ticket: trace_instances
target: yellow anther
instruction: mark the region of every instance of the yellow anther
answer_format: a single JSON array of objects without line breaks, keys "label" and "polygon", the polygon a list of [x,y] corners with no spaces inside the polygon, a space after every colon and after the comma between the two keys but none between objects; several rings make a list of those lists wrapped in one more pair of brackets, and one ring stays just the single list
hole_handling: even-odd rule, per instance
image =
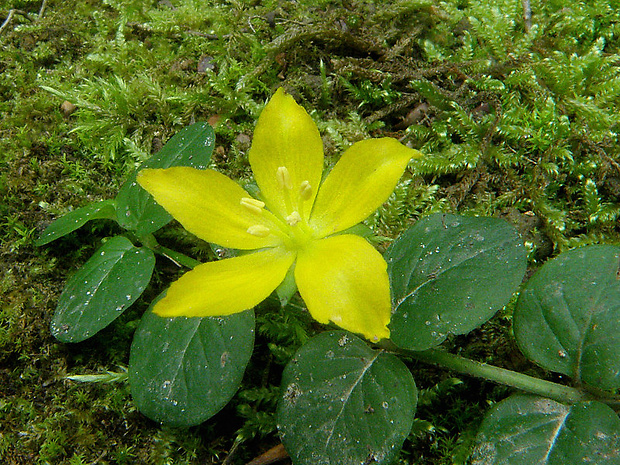
[{"label": "yellow anther", "polygon": [[276,175],[280,188],[290,190],[292,189],[292,186],[290,174],[287,168],[283,166],[277,168]]},{"label": "yellow anther", "polygon": [[286,221],[290,226],[294,226],[299,223],[302,219],[300,214],[296,211],[293,211],[290,215],[286,217]]},{"label": "yellow anther", "polygon": [[247,234],[248,233],[254,236],[261,237],[266,237],[271,233],[270,229],[262,225],[252,225],[254,226],[250,226],[247,230]]},{"label": "yellow anther", "polygon": [[261,214],[265,205],[265,203],[259,200],[251,198],[247,198],[243,197],[245,198],[241,198],[240,204],[248,209],[254,213]]},{"label": "yellow anther", "polygon": [[312,187],[309,182],[309,181],[305,180],[301,183],[300,190],[300,198],[304,201],[310,200],[312,193]]}]

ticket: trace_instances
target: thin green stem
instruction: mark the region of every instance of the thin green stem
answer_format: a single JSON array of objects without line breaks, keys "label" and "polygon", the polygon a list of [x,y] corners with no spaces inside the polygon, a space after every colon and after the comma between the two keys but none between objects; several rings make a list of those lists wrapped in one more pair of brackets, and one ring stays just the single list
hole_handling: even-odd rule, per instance
[{"label": "thin green stem", "polygon": [[186,267],[192,269],[201,263],[194,259],[181,253],[165,247],[160,245],[153,249],[155,253],[158,253],[168,258],[178,264]]},{"label": "thin green stem", "polygon": [[154,252],[164,256],[180,266],[184,266],[191,269],[200,264],[200,262],[188,256],[181,253],[160,245],[152,234],[147,234],[138,238],[143,245]]},{"label": "thin green stem", "polygon": [[572,403],[593,399],[590,395],[576,388],[562,385],[523,374],[472,360],[440,350],[434,349],[423,351],[411,351],[401,349],[390,343],[383,345],[385,349],[395,351],[418,360],[447,368],[466,375],[478,377],[534,394],[554,399],[561,402]]}]

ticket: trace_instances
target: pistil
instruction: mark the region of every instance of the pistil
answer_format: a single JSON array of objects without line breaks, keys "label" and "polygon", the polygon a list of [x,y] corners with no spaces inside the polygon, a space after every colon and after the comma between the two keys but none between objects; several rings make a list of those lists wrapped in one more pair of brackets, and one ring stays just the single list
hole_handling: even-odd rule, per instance
[{"label": "pistil", "polygon": [[293,227],[297,225],[302,219],[301,215],[297,211],[293,211],[291,214],[286,217],[286,221],[288,225]]},{"label": "pistil", "polygon": [[240,204],[254,214],[264,217],[277,228],[271,228],[261,224],[252,225],[246,230],[249,234],[259,237],[266,237],[272,233],[281,238],[287,248],[294,249],[303,247],[313,238],[313,232],[305,222],[303,205],[312,198],[312,185],[306,180],[301,182],[298,190],[294,192],[292,179],[289,171],[285,166],[277,167],[275,174],[278,185],[282,192],[285,205],[285,210],[288,214],[284,217],[275,214],[265,208],[265,202],[249,197],[242,197]]}]

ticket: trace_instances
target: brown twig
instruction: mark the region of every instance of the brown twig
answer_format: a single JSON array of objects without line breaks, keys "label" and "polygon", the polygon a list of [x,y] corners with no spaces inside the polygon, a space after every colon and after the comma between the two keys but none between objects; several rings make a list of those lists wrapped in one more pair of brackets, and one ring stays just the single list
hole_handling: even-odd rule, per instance
[{"label": "brown twig", "polygon": [[22,10],[15,9],[11,9],[8,13],[6,18],[2,25],[0,27],[0,34],[1,34],[11,21],[16,14],[23,16],[27,19],[32,22],[32,19],[28,17],[27,12],[26,12]]},{"label": "brown twig", "polygon": [[[5,20],[0,27],[0,36],[4,30],[10,23],[15,15],[19,15],[22,16],[29,21],[33,23],[33,19],[29,17],[27,12],[22,10],[16,9],[10,9]],[[38,19],[42,18],[44,12],[46,7],[47,0],[43,0],[43,1],[38,14]]]},{"label": "brown twig", "polygon": [[532,26],[532,17],[530,0],[524,0],[522,1],[523,9],[523,15],[525,31],[528,32],[531,30]]},{"label": "brown twig", "polygon": [[270,449],[258,457],[247,463],[246,465],[269,465],[285,459],[289,457],[288,453],[287,453],[282,444],[280,444]]},{"label": "brown twig", "polygon": [[293,28],[288,32],[278,37],[265,47],[266,56],[255,69],[241,78],[237,87],[242,87],[248,80],[265,72],[273,63],[277,55],[292,48],[301,42],[310,42],[315,41],[330,42],[345,46],[349,49],[368,54],[376,54],[380,55],[384,52],[377,44],[369,40],[335,28],[313,28],[311,25],[303,28]]},{"label": "brown twig", "polygon": [[46,8],[47,0],[43,0],[38,14],[38,18],[40,19],[42,18]]}]

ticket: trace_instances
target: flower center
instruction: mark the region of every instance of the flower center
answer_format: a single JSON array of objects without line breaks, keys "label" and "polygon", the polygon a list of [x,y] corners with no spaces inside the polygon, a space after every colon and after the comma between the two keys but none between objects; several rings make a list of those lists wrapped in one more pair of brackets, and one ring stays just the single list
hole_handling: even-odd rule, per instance
[{"label": "flower center", "polygon": [[240,203],[252,213],[269,218],[275,227],[269,228],[261,224],[252,225],[246,230],[250,234],[260,237],[266,237],[271,234],[281,237],[286,248],[293,250],[298,250],[306,246],[314,238],[313,233],[304,218],[304,203],[312,199],[312,187],[308,180],[303,180],[297,190],[293,184],[289,171],[284,165],[276,170],[275,176],[283,197],[286,214],[281,216],[273,213],[266,209],[264,202],[251,198],[242,198]]}]

